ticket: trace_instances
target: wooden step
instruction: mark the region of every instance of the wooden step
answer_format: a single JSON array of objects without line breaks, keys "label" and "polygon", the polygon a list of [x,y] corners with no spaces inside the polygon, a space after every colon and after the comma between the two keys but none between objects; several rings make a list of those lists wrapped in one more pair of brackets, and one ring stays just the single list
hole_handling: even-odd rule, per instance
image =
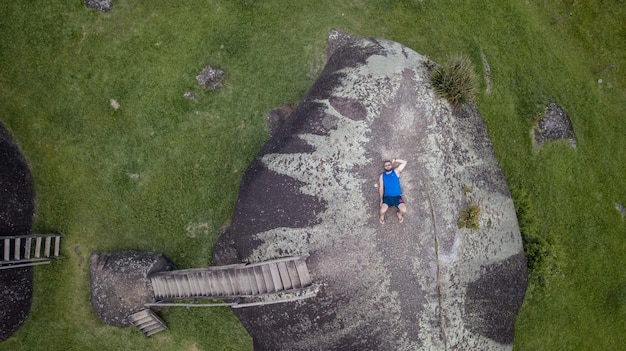
[{"label": "wooden step", "polygon": [[302,287],[296,267],[296,265],[295,261],[288,261],[290,262],[286,262],[287,269],[293,288],[300,288]]},{"label": "wooden step", "polygon": [[167,328],[163,320],[158,317],[152,310],[148,309],[144,309],[129,316],[130,323],[138,328],[144,335],[149,336],[153,335],[158,332],[165,330]]},{"label": "wooden step", "polygon": [[4,244],[3,243],[4,250],[3,261],[10,261],[10,247],[11,239],[7,238],[6,238],[3,240]]},{"label": "wooden step", "polygon": [[271,263],[273,264],[269,264],[269,267],[272,280],[274,287],[274,291],[276,292],[284,290],[284,289],[280,275],[279,269],[277,264],[275,263]]},{"label": "wooden step", "polygon": [[295,263],[297,272],[298,272],[299,279],[301,283],[301,287],[305,287],[311,284],[312,283],[307,266],[305,260],[296,260]]},{"label": "wooden step", "polygon": [[262,269],[262,275],[267,287],[266,292],[268,293],[272,293],[278,291],[275,285],[274,284],[274,280],[272,276],[271,269],[269,265],[264,265],[259,267]]},{"label": "wooden step", "polygon": [[256,282],[256,285],[258,289],[258,293],[261,294],[267,293],[268,291],[264,277],[262,268],[260,267],[252,267],[254,273],[253,276]]},{"label": "wooden step", "polygon": [[281,281],[285,290],[293,289],[293,285],[291,281],[287,267],[287,263],[285,262],[278,262],[277,264],[280,276]]}]

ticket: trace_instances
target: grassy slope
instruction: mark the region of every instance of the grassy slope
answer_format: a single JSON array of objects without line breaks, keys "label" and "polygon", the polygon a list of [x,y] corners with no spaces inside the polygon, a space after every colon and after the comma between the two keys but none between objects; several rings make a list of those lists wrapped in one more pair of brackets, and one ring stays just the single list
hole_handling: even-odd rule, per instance
[{"label": "grassy slope", "polygon": [[[372,36],[396,40],[439,62],[455,52],[469,54],[480,69],[480,52],[485,53],[493,72],[494,92],[477,98],[508,181],[530,193],[543,234],[558,248],[560,273],[547,278],[546,287],[530,294],[517,320],[516,350],[615,349],[626,329],[625,225],[613,207],[616,201],[626,205],[626,127],[622,120],[626,97],[624,6],[614,1],[513,3],[506,1],[459,1],[452,5],[441,1],[359,1],[349,2],[317,1],[304,6],[278,1],[263,4],[253,1],[181,1],[175,7],[166,1],[115,1],[112,13],[102,14],[84,9],[79,2],[2,2],[0,8],[0,116],[19,142],[32,167],[37,193],[36,232],[57,231],[64,233],[63,258],[51,266],[36,268],[35,294],[31,317],[15,336],[0,345],[0,350],[88,349],[96,345],[105,350],[136,349],[206,349],[239,350],[252,348],[249,338],[228,309],[169,309],[164,316],[171,330],[147,340],[134,330],[106,327],[90,312],[88,262],[91,252],[130,249],[163,252],[182,268],[208,266],[214,241],[231,216],[242,171],[266,139],[263,118],[267,111],[284,103],[297,103],[323,65],[325,34],[332,28],[341,28],[356,36]],[[552,100],[568,111],[579,143],[576,152],[557,142],[534,154],[529,136],[530,117]],[[202,93],[194,78],[207,63],[227,71],[225,86],[217,93]],[[570,11],[574,16],[552,26],[549,22]],[[187,90],[197,93],[197,103],[181,97]],[[111,109],[109,99],[120,101],[120,111]],[[594,74],[612,62],[616,67]],[[140,174],[138,182],[127,174]]]}]

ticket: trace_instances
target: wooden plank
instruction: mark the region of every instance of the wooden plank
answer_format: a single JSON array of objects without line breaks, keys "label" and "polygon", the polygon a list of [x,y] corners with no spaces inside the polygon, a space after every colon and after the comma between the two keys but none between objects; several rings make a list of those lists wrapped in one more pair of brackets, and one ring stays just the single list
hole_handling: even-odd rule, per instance
[{"label": "wooden plank", "polygon": [[246,303],[238,303],[231,306],[233,308],[239,308],[255,306],[267,305],[288,302],[297,301],[306,299],[316,297],[317,293],[312,293],[310,294],[306,294],[299,296],[288,298],[284,298],[266,301],[261,301]]},{"label": "wooden plank", "polygon": [[169,297],[169,290],[167,286],[167,282],[165,277],[161,276],[157,278],[158,279],[160,287],[160,292],[161,290],[160,296],[161,298],[165,298]]},{"label": "wooden plank", "polygon": [[246,294],[249,287],[246,281],[245,272],[239,269],[235,269],[237,270],[232,270],[230,275],[231,275],[233,283],[235,286],[235,295],[242,295]]},{"label": "wooden plank", "polygon": [[211,281],[211,285],[213,292],[212,296],[219,296],[224,295],[224,288],[220,279],[220,275],[219,272],[210,272]]},{"label": "wooden plank", "polygon": [[230,289],[229,294],[230,295],[237,295],[237,292],[235,278],[232,272],[227,270],[228,271],[224,271],[225,280],[225,284],[227,284],[227,290]]},{"label": "wooden plank", "polygon": [[285,257],[277,259],[270,260],[268,261],[264,261],[252,264],[249,264],[248,267],[253,266],[261,266],[266,264],[284,262],[293,261],[301,259],[306,258],[305,256],[296,256],[294,257]]},{"label": "wooden plank", "polygon": [[263,278],[266,284],[267,290],[266,292],[268,293],[272,292],[276,292],[277,290],[274,284],[271,272],[270,265],[266,265],[262,266],[258,266],[261,268]]},{"label": "wooden plank", "polygon": [[28,260],[29,259],[31,258],[31,249],[32,237],[28,237],[26,240],[24,254],[24,258]]},{"label": "wooden plank", "polygon": [[278,262],[277,265],[280,273],[280,277],[284,288],[286,290],[291,289],[293,286],[289,276],[289,273],[287,269],[286,262],[282,261],[284,262]]},{"label": "wooden plank", "polygon": [[275,292],[276,292],[284,290],[278,267],[276,263],[270,263],[269,266],[273,283],[275,288]]},{"label": "wooden plank", "polygon": [[267,288],[265,280],[263,276],[263,273],[262,268],[257,266],[258,267],[251,267],[253,271],[253,275],[255,279],[257,285],[257,289],[259,294],[263,294],[268,292],[268,288]]},{"label": "wooden plank", "polygon": [[60,235],[55,237],[54,255],[54,257],[59,257],[60,253],[60,243],[61,237]]},{"label": "wooden plank", "polygon": [[201,296],[205,295],[203,294],[201,286],[200,287],[201,273],[199,272],[191,274],[190,274],[189,278],[190,280],[190,284],[192,288],[192,295],[195,296]]},{"label": "wooden plank", "polygon": [[148,312],[147,313],[147,309],[145,309],[131,315],[130,318],[131,319],[131,323],[136,324],[140,324],[148,320],[152,320],[152,318]]},{"label": "wooden plank", "polygon": [[165,298],[169,298],[173,296],[173,292],[170,285],[171,285],[171,277],[167,276],[168,275],[165,275],[161,276],[164,288],[164,293],[163,297]]},{"label": "wooden plank", "polygon": [[224,273],[224,271],[216,271],[215,274],[216,281],[219,285],[220,289],[218,293],[219,296],[225,296],[232,295],[233,291],[233,287],[231,286],[227,276]]},{"label": "wooden plank", "polygon": [[161,276],[157,276],[153,278],[152,277],[154,293],[155,293],[155,298],[162,298],[166,297],[166,289],[163,282],[163,278]]},{"label": "wooden plank", "polygon": [[179,296],[184,297],[192,296],[191,285],[190,281],[189,274],[180,274],[179,277],[182,288],[181,295]]},{"label": "wooden plank", "polygon": [[157,279],[155,277],[151,277],[150,280],[155,300],[156,299],[159,297],[159,288]]},{"label": "wooden plank", "polygon": [[301,288],[302,286],[298,274],[295,261],[289,261],[284,264],[286,264],[290,280],[291,280],[293,288]]},{"label": "wooden plank", "polygon": [[21,238],[15,238],[14,241],[14,259],[17,261],[19,261],[21,256],[20,254],[21,250]]},{"label": "wooden plank", "polygon": [[259,293],[259,287],[256,279],[255,272],[253,267],[251,267],[246,269],[247,274],[246,275],[248,279],[248,283],[250,287],[250,293],[253,295],[258,295]]},{"label": "wooden plank", "polygon": [[183,283],[184,276],[177,275],[173,275],[174,280],[176,289],[174,297],[177,297],[186,296],[186,290],[184,286],[184,281]]},{"label": "wooden plank", "polygon": [[38,236],[36,239],[35,252],[35,258],[40,258],[41,254],[41,249],[42,237]]},{"label": "wooden plank", "polygon": [[208,272],[202,272],[202,280],[204,296],[214,296],[213,290],[213,286],[211,278],[211,274]]},{"label": "wooden plank", "polygon": [[161,295],[161,288],[159,280],[157,277],[152,277],[150,279],[155,299],[158,299]]},{"label": "wooden plank", "polygon": [[247,287],[246,293],[252,295],[258,294],[255,292],[258,288],[256,285],[256,281],[254,280],[253,273],[251,269],[246,267],[242,269],[243,274],[245,282],[245,284]]},{"label": "wooden plank", "polygon": [[11,239],[5,238],[4,241],[4,251],[3,260],[6,261],[10,261],[10,243]]},{"label": "wooden plank", "polygon": [[51,237],[47,236],[49,237],[45,237],[45,244],[44,257],[50,257],[51,241]]},{"label": "wooden plank", "polygon": [[302,287],[306,287],[312,283],[306,263],[307,262],[303,259],[304,260],[299,260],[295,261],[299,277]]}]

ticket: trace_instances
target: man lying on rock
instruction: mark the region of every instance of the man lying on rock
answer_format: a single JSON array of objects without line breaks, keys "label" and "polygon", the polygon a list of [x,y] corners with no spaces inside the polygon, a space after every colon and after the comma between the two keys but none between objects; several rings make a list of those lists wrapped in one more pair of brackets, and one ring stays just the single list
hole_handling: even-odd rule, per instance
[{"label": "man lying on rock", "polygon": [[[384,161],[384,172],[382,172],[379,178],[379,190],[380,204],[379,221],[381,224],[385,224],[385,214],[390,207],[395,207],[397,210],[396,215],[400,223],[403,222],[406,211],[406,206],[402,198],[402,194],[399,176],[407,164],[407,161],[399,159],[390,160]],[[394,168],[394,164],[398,163],[398,166]]]}]

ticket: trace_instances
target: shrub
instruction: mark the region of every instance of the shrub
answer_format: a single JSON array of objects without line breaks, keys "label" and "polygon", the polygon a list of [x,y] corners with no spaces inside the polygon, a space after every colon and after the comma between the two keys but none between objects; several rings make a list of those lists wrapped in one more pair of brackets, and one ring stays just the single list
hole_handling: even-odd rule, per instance
[{"label": "shrub", "polygon": [[430,80],[434,90],[437,95],[445,99],[454,106],[460,106],[465,104],[475,97],[477,89],[477,78],[471,60],[465,56],[455,56],[447,61],[444,65],[436,67],[430,74]]},{"label": "shrub", "polygon": [[524,252],[526,257],[529,276],[529,282],[531,290],[544,287],[548,277],[559,274],[558,260],[560,251],[557,246],[553,241],[549,232],[545,233],[540,229],[539,221],[530,197],[526,190],[520,187],[512,186],[511,193],[514,201],[514,205],[522,238]]},{"label": "shrub", "polygon": [[480,208],[475,204],[470,204],[466,210],[462,211],[459,218],[457,222],[458,228],[466,228],[474,230],[478,230],[480,227],[479,223],[480,215]]}]

